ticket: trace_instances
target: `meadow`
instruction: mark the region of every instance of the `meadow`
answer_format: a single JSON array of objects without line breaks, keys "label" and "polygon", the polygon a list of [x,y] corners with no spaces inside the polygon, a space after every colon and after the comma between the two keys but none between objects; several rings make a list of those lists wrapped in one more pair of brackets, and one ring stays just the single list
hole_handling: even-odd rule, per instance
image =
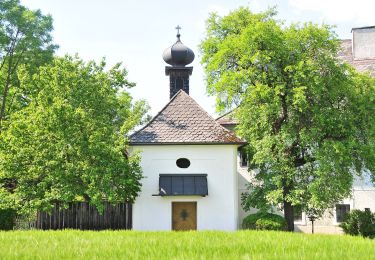
[{"label": "meadow", "polygon": [[262,231],[249,231],[227,232],[210,231],[194,232],[147,232],[125,231],[89,231],[65,230],[63,231],[18,231],[0,232],[0,259],[117,259],[375,259],[375,240],[339,235],[325,235]]}]

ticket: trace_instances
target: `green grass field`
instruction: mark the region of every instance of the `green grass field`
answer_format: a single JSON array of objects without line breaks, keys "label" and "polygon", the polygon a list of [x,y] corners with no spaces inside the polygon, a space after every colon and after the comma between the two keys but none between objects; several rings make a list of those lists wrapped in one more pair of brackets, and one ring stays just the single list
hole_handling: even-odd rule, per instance
[{"label": "green grass field", "polygon": [[69,259],[73,258],[90,259],[97,258],[104,259],[375,259],[375,240],[364,239],[359,237],[355,237],[335,235],[313,235],[293,233],[275,232],[242,231],[234,232],[217,232],[213,231],[201,232],[146,232],[124,231],[103,231],[99,232],[87,231],[65,230],[67,231],[26,231],[0,232],[0,259]]}]

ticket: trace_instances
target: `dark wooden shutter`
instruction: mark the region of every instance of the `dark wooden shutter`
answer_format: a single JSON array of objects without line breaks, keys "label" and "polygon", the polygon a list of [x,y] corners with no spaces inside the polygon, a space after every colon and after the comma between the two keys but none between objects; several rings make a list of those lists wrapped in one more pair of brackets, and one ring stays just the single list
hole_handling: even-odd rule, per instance
[{"label": "dark wooden shutter", "polygon": [[193,195],[204,196],[208,195],[207,178],[207,174],[160,174],[159,179],[159,196],[172,196]]}]

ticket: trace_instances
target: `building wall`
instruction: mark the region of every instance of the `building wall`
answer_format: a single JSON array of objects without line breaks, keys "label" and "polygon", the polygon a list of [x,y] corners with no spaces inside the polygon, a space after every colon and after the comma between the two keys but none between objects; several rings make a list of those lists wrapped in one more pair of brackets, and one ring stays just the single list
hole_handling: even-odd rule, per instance
[{"label": "building wall", "polygon": [[[134,204],[133,209],[133,229],[138,230],[171,230],[172,224],[172,202],[183,201],[192,201],[197,202],[197,230],[236,230],[238,227],[238,217],[237,176],[236,171],[237,167],[236,163],[237,145],[150,145],[148,146],[135,146],[129,151],[133,153],[139,150],[141,157],[141,166],[145,177],[142,181],[142,186],[141,191]],[[207,174],[208,192],[208,196],[204,197],[196,196],[174,196],[162,197],[153,195],[158,194],[159,182],[159,174],[181,174]],[[191,164],[189,168],[183,169],[176,167],[176,160],[179,158],[186,158],[190,160]]]},{"label": "building wall", "polygon": [[375,57],[375,27],[370,27],[368,28],[361,28],[353,29],[353,56],[354,60],[365,59],[374,59]]},{"label": "building wall", "polygon": [[[355,177],[354,184],[353,182],[352,196],[343,200],[341,204],[350,204],[350,210],[357,209],[363,210],[368,207],[373,212],[375,212],[375,186],[371,182],[369,173],[364,173],[362,177]],[[242,167],[240,164],[240,157],[238,153],[237,160],[238,186],[238,192],[239,224],[239,228],[242,228],[242,222],[245,217],[258,211],[257,209],[253,208],[246,212],[243,209],[241,203],[241,196],[243,193],[248,191],[247,185],[252,179],[256,173],[253,171],[248,171],[247,167]],[[314,233],[340,234],[344,232],[340,229],[339,224],[336,220],[336,210],[334,208],[326,211],[326,212],[322,218],[318,219],[314,222]],[[310,233],[312,232],[312,225],[305,213],[302,213],[302,217],[301,221],[295,221],[295,231],[299,232]],[[275,214],[283,215],[283,212],[275,208],[274,211]]]}]

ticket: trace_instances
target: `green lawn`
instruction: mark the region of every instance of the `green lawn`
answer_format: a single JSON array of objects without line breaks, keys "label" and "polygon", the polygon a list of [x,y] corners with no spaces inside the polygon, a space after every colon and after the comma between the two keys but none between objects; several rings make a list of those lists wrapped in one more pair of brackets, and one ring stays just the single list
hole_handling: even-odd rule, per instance
[{"label": "green lawn", "polygon": [[363,239],[364,238],[338,235],[313,235],[293,233],[244,231],[232,232],[217,232],[213,231],[201,232],[146,232],[124,231],[103,231],[99,232],[87,231],[65,230],[67,231],[26,231],[0,232],[0,259],[20,259],[41,258],[46,259],[67,258],[75,258],[90,259],[95,258],[120,259],[276,259],[375,259],[375,240]]}]

